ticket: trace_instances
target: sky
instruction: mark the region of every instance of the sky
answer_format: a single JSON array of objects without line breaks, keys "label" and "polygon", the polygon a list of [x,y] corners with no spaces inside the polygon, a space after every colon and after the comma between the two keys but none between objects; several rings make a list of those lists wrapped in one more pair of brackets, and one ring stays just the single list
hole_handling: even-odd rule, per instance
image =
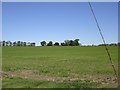
[{"label": "sky", "polygon": [[[80,44],[85,45],[98,44],[103,43],[99,32],[94,19],[88,3],[86,2],[36,2],[3,2],[2,5],[2,39],[5,40],[16,41],[20,40],[21,41],[32,42],[36,42],[37,45],[41,45],[39,43],[44,40],[47,42],[51,41],[56,42],[63,42],[64,40],[68,40],[72,39],[72,40],[76,39],[80,39]],[[106,41],[106,43],[113,43],[118,42],[118,6],[117,2],[92,2],[91,4],[97,18],[102,31],[104,37]]]}]

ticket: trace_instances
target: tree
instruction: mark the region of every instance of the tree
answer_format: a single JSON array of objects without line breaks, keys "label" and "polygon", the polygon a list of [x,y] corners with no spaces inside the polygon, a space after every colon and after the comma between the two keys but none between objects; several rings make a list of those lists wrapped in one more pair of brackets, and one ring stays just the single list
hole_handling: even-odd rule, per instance
[{"label": "tree", "polygon": [[35,45],[34,41],[32,44],[31,42],[31,46],[35,46]]},{"label": "tree", "polygon": [[52,41],[48,41],[50,42],[46,45],[48,46],[52,46],[53,44],[53,42]]},{"label": "tree", "polygon": [[74,45],[77,46],[79,46],[80,45],[79,40],[80,39],[75,39],[74,41]]},{"label": "tree", "polygon": [[21,46],[21,41],[17,41],[17,46]]},{"label": "tree", "polygon": [[20,43],[21,45],[19,46],[24,46],[24,42],[21,41]]},{"label": "tree", "polygon": [[57,42],[55,42],[54,46],[59,46],[59,43]]},{"label": "tree", "polygon": [[12,46],[13,45],[11,41],[9,41],[10,46]]},{"label": "tree", "polygon": [[75,46],[75,44],[73,40],[70,40],[70,46]]},{"label": "tree", "polygon": [[118,46],[120,46],[120,42],[118,42]]},{"label": "tree", "polygon": [[65,46],[65,43],[61,43],[61,46]]},{"label": "tree", "polygon": [[23,42],[23,45],[26,46],[26,42]]},{"label": "tree", "polygon": [[110,44],[108,45],[110,46],[117,46],[117,43],[112,43]]},{"label": "tree", "polygon": [[12,46],[12,42],[11,41],[7,41],[6,44],[8,46]]},{"label": "tree", "polygon": [[2,44],[2,46],[6,46],[6,41],[3,41]]},{"label": "tree", "polygon": [[65,46],[70,46],[70,40],[65,40],[64,43],[65,41]]},{"label": "tree", "polygon": [[100,44],[97,46],[108,46],[110,44]]},{"label": "tree", "polygon": [[9,46],[9,41],[4,42],[6,43],[6,46]]},{"label": "tree", "polygon": [[43,42],[40,42],[41,46],[46,46],[46,42],[45,41],[41,41]]},{"label": "tree", "polygon": [[13,46],[17,46],[17,43],[15,42],[13,42]]}]

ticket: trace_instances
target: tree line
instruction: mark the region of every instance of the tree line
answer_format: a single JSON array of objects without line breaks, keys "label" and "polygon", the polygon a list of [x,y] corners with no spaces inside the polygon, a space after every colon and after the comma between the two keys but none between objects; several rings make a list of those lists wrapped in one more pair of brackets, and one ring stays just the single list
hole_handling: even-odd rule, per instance
[{"label": "tree line", "polygon": [[100,44],[97,46],[115,46],[120,45],[120,43],[113,43],[109,44]]},{"label": "tree line", "polygon": [[15,42],[9,41],[0,41],[0,46],[35,46],[35,42],[30,42],[18,41],[13,41]]},{"label": "tree line", "polygon": [[57,42],[53,43],[54,42],[50,41],[48,43],[45,41],[40,42],[41,46],[80,46],[82,44],[79,43],[79,39],[74,39],[76,40],[65,40],[65,41],[61,43]]},{"label": "tree line", "polygon": [[[79,44],[80,40],[78,39],[74,39],[76,40],[65,40],[65,41],[60,43],[58,42],[53,43],[53,41],[49,41],[48,43],[45,41],[41,41],[39,44],[42,46],[82,46],[80,42]],[[13,41],[15,42],[9,41],[7,41],[3,40],[5,41],[0,41],[0,46],[34,46],[37,44],[35,42],[31,42],[17,41]],[[100,44],[96,46],[106,46],[104,45],[109,46],[115,46],[119,45],[120,47],[120,42],[116,43],[106,44]],[[94,46],[93,44],[92,46]]]}]

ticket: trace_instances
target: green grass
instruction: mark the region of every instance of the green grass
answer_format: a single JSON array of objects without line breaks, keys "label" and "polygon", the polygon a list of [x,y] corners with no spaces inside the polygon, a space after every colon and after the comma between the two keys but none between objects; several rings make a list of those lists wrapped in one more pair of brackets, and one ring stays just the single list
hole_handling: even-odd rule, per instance
[{"label": "green grass", "polygon": [[[95,79],[99,77],[113,77],[114,72],[113,71],[111,66],[106,52],[104,47],[69,47],[65,46],[67,47],[3,47],[2,50],[2,57],[3,61],[2,62],[3,66],[3,71],[6,72],[13,72],[17,71],[30,70],[34,72],[35,74],[40,75],[51,77],[63,77],[76,78]],[[25,79],[23,84],[18,85],[15,83],[12,82],[20,81],[22,84],[21,79],[14,77],[16,79],[12,79],[12,81],[10,77],[8,80],[9,75],[7,78],[4,78],[3,83],[3,87],[30,87],[28,86],[34,87],[71,87],[68,85],[73,85],[73,87],[90,87],[94,86],[94,84],[86,83],[86,84],[79,82],[77,86],[76,83],[78,82],[74,81],[75,82],[72,81],[68,83],[68,81],[61,83],[57,83],[50,81],[44,81],[34,80],[33,86],[32,84],[31,86],[31,82],[33,82],[33,80],[28,79],[28,80]],[[116,68],[117,68],[118,60],[118,49],[116,46],[110,47],[108,47],[111,54],[111,56]],[[44,82],[48,85],[44,86],[44,84],[39,84]],[[27,85],[24,85],[25,82],[27,82]]]}]

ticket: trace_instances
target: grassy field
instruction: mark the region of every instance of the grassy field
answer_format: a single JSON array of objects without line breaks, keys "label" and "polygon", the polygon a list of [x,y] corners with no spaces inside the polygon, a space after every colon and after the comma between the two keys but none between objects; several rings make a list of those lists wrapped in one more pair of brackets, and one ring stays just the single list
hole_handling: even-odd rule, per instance
[{"label": "grassy field", "polygon": [[[34,88],[32,87],[39,88],[86,88],[90,88],[113,87],[117,87],[117,82],[115,79],[114,73],[111,66],[106,52],[104,47],[77,47],[70,47],[64,46],[66,47],[3,47],[2,50],[2,56],[3,81],[3,87],[6,88]],[[112,59],[114,63],[117,70],[118,58],[118,48],[115,46],[110,46],[112,47],[108,47],[111,54]]]}]

